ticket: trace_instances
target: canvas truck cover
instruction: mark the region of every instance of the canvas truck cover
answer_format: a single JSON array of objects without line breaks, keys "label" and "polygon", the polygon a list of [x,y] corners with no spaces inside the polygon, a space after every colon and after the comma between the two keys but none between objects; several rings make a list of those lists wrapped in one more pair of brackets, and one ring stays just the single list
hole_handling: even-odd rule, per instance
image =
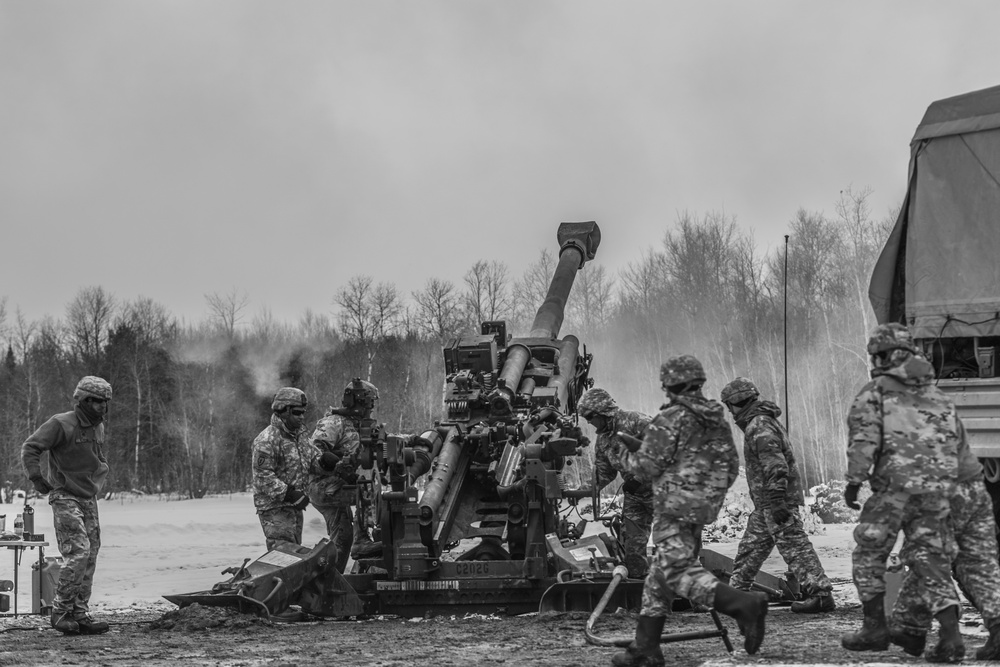
[{"label": "canvas truck cover", "polygon": [[905,322],[916,338],[944,338],[1000,335],[1000,85],[931,103],[912,138],[907,190],[900,214],[874,269],[868,293],[878,322]]}]

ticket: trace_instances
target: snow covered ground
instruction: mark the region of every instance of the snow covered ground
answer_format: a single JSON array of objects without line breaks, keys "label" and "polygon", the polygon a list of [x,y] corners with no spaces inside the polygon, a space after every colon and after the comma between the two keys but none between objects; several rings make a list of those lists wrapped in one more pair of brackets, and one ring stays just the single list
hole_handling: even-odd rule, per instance
[{"label": "snow covered ground", "polygon": [[[223,569],[241,564],[245,558],[255,559],[265,552],[263,535],[249,493],[190,500],[164,500],[153,497],[128,498],[101,502],[102,542],[92,601],[93,610],[154,606],[173,607],[161,596],[203,590],[229,577],[221,573]],[[828,573],[837,584],[838,602],[856,602],[856,594],[850,581],[850,553],[853,548],[852,525],[826,526],[826,534],[812,537]],[[44,534],[49,546],[45,548],[45,556],[58,556],[50,508],[45,501],[35,500],[35,532]],[[19,570],[20,588],[17,610],[23,612],[31,609],[30,585],[32,564],[37,560],[37,551],[25,550]],[[313,545],[326,534],[319,512],[310,507],[306,513],[303,544]],[[0,549],[0,579],[12,579],[13,551]],[[776,551],[763,569],[780,576],[787,569]],[[729,556],[735,555],[736,542],[708,543],[704,546]],[[6,514],[8,532],[19,508],[0,504],[0,514]]]}]

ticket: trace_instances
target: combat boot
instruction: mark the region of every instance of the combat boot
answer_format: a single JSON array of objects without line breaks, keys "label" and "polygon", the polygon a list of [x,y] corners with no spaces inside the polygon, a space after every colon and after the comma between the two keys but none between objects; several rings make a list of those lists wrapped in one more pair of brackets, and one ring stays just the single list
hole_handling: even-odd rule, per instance
[{"label": "combat boot", "polygon": [[81,633],[79,625],[71,616],[69,612],[58,612],[54,611],[51,616],[51,627],[65,634],[73,635]]},{"label": "combat boot", "polygon": [[616,667],[665,667],[665,660],[660,645],[660,640],[666,617],[656,617],[640,615],[637,624],[635,640],[628,646],[624,652],[617,654],[612,658],[612,664]]},{"label": "combat boot", "polygon": [[887,651],[890,641],[884,609],[884,593],[879,593],[873,600],[863,601],[864,618],[862,627],[860,631],[843,635],[841,642],[844,649],[855,651]]},{"label": "combat boot", "polygon": [[924,651],[926,644],[926,633],[908,629],[896,628],[890,628],[889,633],[891,643],[902,648],[907,654],[918,658]]},{"label": "combat boot", "polygon": [[976,651],[976,659],[981,660],[1000,660],[1000,620],[987,621],[987,627],[989,631],[989,638],[986,644]]},{"label": "combat boot", "polygon": [[108,632],[110,628],[108,623],[103,621],[96,621],[86,614],[85,616],[77,618],[75,620],[79,627],[79,632],[82,634],[94,635],[101,634]]},{"label": "combat boot", "polygon": [[832,594],[828,593],[824,595],[813,595],[801,601],[792,602],[790,606],[790,610],[795,613],[806,614],[811,614],[831,612],[835,610],[835,603]]},{"label": "combat boot", "polygon": [[375,542],[368,537],[364,536],[359,540],[354,542],[351,548],[350,553],[352,559],[356,560],[364,558],[371,558],[382,555],[383,545],[381,541]]},{"label": "combat boot", "polygon": [[958,605],[952,605],[937,613],[935,617],[940,623],[939,639],[937,644],[924,655],[927,662],[940,662],[955,663],[959,662],[964,658],[965,650],[959,627],[959,609]]},{"label": "combat boot", "polygon": [[768,599],[766,594],[743,592],[720,582],[716,587],[713,606],[716,610],[734,618],[737,622],[741,632],[745,637],[744,648],[748,654],[753,655],[758,651],[765,635],[765,619],[768,609]]}]

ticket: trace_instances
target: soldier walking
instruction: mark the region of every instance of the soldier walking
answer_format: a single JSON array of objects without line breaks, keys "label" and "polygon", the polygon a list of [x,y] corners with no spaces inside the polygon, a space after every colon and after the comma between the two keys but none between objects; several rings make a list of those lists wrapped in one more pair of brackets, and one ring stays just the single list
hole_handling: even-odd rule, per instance
[{"label": "soldier walking", "polygon": [[381,544],[375,549],[363,523],[365,507],[360,501],[357,518],[352,514],[351,507],[356,498],[357,471],[361,449],[361,442],[358,428],[362,420],[370,420],[379,395],[378,390],[372,383],[356,378],[346,387],[341,409],[330,408],[316,426],[310,440],[319,450],[336,458],[337,462],[331,472],[320,476],[309,486],[309,500],[324,517],[328,534],[337,548],[337,568],[343,574],[349,556],[355,559],[381,552]]},{"label": "soldier walking", "polygon": [[[112,395],[112,387],[105,379],[87,375],[79,381],[73,394],[74,408],[71,412],[56,414],[39,427],[22,445],[21,460],[25,471],[39,495],[48,494],[58,546],[63,560],[52,606],[51,627],[66,634],[101,634],[110,630],[107,622],[94,620],[89,613],[89,603],[101,540],[101,534],[97,499],[108,476],[109,468],[103,449],[105,438],[104,421]],[[40,456],[48,451],[49,470],[47,479],[41,472]]]},{"label": "soldier walking", "polygon": [[[949,500],[951,510],[949,519],[959,551],[952,565],[953,573],[963,592],[980,613],[989,632],[988,642],[976,651],[976,660],[1000,660],[1000,588],[996,587],[1000,579],[996,526],[991,498],[984,482],[982,465],[969,448],[964,428],[959,420],[960,438],[958,457],[958,485]],[[932,615],[925,598],[925,592],[920,579],[911,567],[904,576],[889,622],[890,640],[911,655],[920,656],[925,648],[927,631],[932,626]],[[902,561],[908,563],[913,559],[910,542],[905,542],[900,554]],[[928,661],[939,661],[937,652],[928,656]]]},{"label": "soldier walking", "polygon": [[265,536],[267,549],[271,550],[281,543],[301,544],[304,512],[309,503],[305,491],[316,476],[333,470],[338,461],[334,455],[321,453],[318,448],[306,440],[303,427],[307,404],[306,394],[296,387],[283,387],[277,391],[273,399],[270,423],[254,440],[252,450],[252,468],[254,504]]},{"label": "soldier walking", "polygon": [[653,520],[653,489],[650,481],[641,481],[624,466],[622,456],[626,451],[623,438],[616,434],[621,433],[640,439],[652,418],[642,413],[622,410],[607,391],[599,388],[592,388],[583,394],[578,403],[577,413],[595,428],[597,435],[594,452],[598,492],[612,482],[620,472],[622,477],[623,505],[622,516],[625,562],[630,578],[645,578],[649,568],[646,552]]},{"label": "soldier walking", "polygon": [[748,654],[756,654],[764,638],[767,598],[764,594],[743,592],[722,583],[699,563],[702,528],[716,519],[727,491],[738,476],[739,460],[722,405],[703,396],[701,389],[707,377],[701,363],[690,354],[669,358],[661,367],[660,379],[669,401],[647,427],[641,446],[629,443],[624,459],[625,467],[640,479],[652,483],[654,491],[654,511],[653,539],[656,551],[645,581],[642,606],[634,640],[626,651],[615,656],[612,663],[617,666],[665,665],[664,657],[660,647],[660,636],[674,597],[680,595],[694,603],[709,606],[736,619],[745,638],[744,647]]},{"label": "soldier walking", "polygon": [[782,411],[775,403],[761,399],[757,387],[748,378],[738,377],[723,388],[720,399],[727,406],[744,435],[744,457],[749,488],[754,507],[738,548],[730,584],[740,590],[749,590],[763,563],[770,555],[775,546],[801,584],[805,599],[791,603],[791,611],[798,613],[818,613],[832,611],[835,607],[831,583],[805,531],[798,508],[801,504],[802,491],[795,459],[787,432],[778,419]]},{"label": "soldier walking", "polygon": [[[886,651],[890,641],[884,607],[886,562],[901,529],[909,543],[908,564],[922,586],[929,611],[941,625],[939,642],[926,656],[930,662],[958,662],[964,655],[964,646],[959,630],[959,602],[949,569],[956,551],[949,516],[949,498],[956,490],[960,426],[953,405],[933,383],[933,367],[919,353],[907,328],[896,323],[877,326],[868,341],[872,378],[857,395],[848,414],[849,435],[846,504],[862,511],[854,534],[853,577],[865,612],[861,630],[842,636],[843,647],[855,651]],[[857,501],[860,486],[867,480],[874,492],[862,509]]]}]

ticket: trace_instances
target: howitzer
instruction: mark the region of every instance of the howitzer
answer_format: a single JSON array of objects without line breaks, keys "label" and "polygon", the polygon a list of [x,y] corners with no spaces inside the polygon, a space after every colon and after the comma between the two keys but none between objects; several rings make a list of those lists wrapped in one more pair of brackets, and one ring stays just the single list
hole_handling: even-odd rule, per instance
[{"label": "howitzer", "polygon": [[382,556],[375,564],[388,575],[373,582],[381,613],[422,614],[436,607],[453,613],[456,603],[469,611],[535,612],[545,590],[556,582],[560,572],[611,572],[618,559],[615,542],[596,535],[584,536],[580,528],[559,518],[560,501],[591,495],[591,489],[568,489],[563,473],[587,443],[572,415],[580,395],[590,385],[589,372],[591,358],[574,335],[558,338],[574,276],[595,256],[601,233],[595,222],[561,224],[558,231],[560,256],[548,290],[526,337],[509,337],[505,321],[482,322],[480,334],[450,340],[443,350],[445,371],[444,416],[430,429],[416,436],[388,436],[378,465],[386,484],[380,496]]},{"label": "howitzer", "polygon": [[[566,305],[576,274],[594,257],[601,239],[596,222],[562,223],[558,228],[559,258],[546,295],[526,337],[509,337],[505,321],[482,322],[480,334],[450,340],[443,350],[445,375],[444,414],[433,426],[416,435],[381,435],[363,441],[366,451],[363,458],[381,484],[375,498],[382,549],[380,557],[357,561],[355,570],[343,577],[349,590],[344,595],[361,601],[364,612],[416,616],[441,612],[520,613],[538,611],[543,599],[556,600],[552,607],[590,609],[597,600],[591,587],[574,587],[576,577],[611,579],[613,569],[622,559],[617,543],[607,534],[585,534],[585,522],[574,524],[560,517],[561,504],[592,495],[594,489],[568,489],[564,473],[586,444],[574,416],[578,398],[592,383],[588,376],[592,358],[574,335],[559,337]],[[615,605],[636,608],[641,598],[641,582],[620,586]]]}]

